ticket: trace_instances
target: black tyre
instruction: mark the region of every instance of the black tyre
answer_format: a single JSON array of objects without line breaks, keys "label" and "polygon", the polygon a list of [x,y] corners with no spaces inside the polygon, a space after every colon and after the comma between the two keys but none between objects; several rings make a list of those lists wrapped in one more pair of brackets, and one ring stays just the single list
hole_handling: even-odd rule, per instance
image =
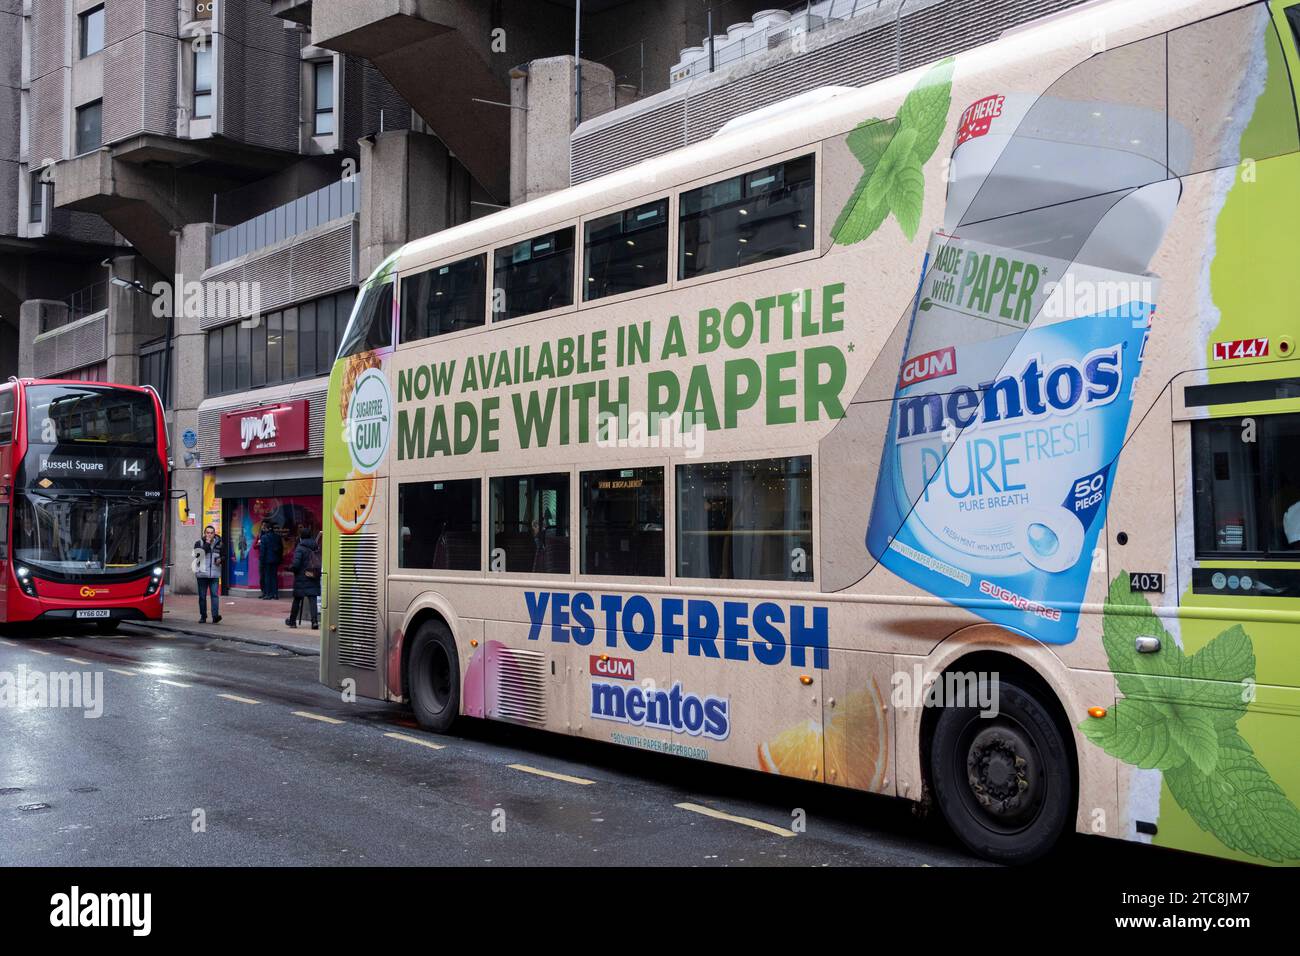
[{"label": "black tyre", "polygon": [[102,634],[110,634],[115,633],[119,630],[120,622],[115,620],[103,620],[95,622],[95,626],[98,632]]},{"label": "black tyre", "polygon": [[430,620],[422,624],[416,631],[408,657],[408,682],[411,705],[418,723],[425,729],[443,734],[449,730],[459,713],[460,675],[457,650],[450,631],[442,621]]},{"label": "black tyre", "polygon": [[955,835],[976,854],[996,862],[1024,865],[1048,853],[1073,823],[1078,788],[1066,740],[1047,707],[1031,691],[1002,679],[996,686],[997,716],[981,717],[978,707],[943,708],[937,720],[930,746],[930,776],[938,806]]}]

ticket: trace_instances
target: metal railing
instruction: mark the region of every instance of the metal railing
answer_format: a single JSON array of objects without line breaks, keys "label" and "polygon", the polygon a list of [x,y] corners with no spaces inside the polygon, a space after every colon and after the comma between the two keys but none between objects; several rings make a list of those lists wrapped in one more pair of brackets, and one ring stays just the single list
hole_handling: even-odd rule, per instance
[{"label": "metal railing", "polygon": [[62,317],[43,316],[41,326],[41,332],[46,332],[81,319],[108,308],[108,280],[101,280],[71,294],[64,300],[68,307],[66,315]]},{"label": "metal railing", "polygon": [[360,173],[346,179],[337,181],[215,234],[210,248],[209,267],[218,265],[253,251],[287,239],[335,219],[358,212],[360,199]]}]

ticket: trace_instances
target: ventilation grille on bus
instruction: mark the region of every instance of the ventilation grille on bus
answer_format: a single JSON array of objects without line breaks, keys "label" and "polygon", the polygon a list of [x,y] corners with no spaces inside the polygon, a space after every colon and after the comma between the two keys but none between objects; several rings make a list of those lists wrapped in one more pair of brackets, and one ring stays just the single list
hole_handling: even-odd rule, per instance
[{"label": "ventilation grille on bus", "polygon": [[489,647],[488,673],[494,685],[489,689],[490,717],[540,723],[546,721],[546,660],[542,653],[536,651],[513,649],[492,643]]},{"label": "ventilation grille on bus", "polygon": [[374,671],[377,659],[379,588],[378,559],[379,555],[378,538],[373,535],[358,534],[342,536],[340,542],[341,567],[352,567],[352,574],[338,574],[337,591],[339,598],[336,614],[336,644],[339,663]]}]

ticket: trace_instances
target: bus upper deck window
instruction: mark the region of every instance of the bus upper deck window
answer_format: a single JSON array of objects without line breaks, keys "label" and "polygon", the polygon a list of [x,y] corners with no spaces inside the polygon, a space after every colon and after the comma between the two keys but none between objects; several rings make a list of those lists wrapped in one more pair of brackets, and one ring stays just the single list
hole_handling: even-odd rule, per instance
[{"label": "bus upper deck window", "polygon": [[481,326],[484,322],[486,287],[486,254],[479,255],[403,277],[402,282],[401,309],[401,342],[407,342]]},{"label": "bus upper deck window", "polygon": [[811,250],[813,246],[815,205],[814,156],[808,155],[755,170],[682,193],[679,216],[679,278],[685,279]]},{"label": "bus upper deck window", "polygon": [[570,226],[496,249],[494,255],[493,321],[501,321],[572,305],[573,300],[574,252],[574,227]]},{"label": "bus upper deck window", "polygon": [[667,283],[668,228],[668,200],[663,199],[597,218],[586,223],[584,229],[584,267],[583,298],[587,301],[656,286]]},{"label": "bus upper deck window", "polygon": [[345,340],[339,350],[338,357],[342,358],[365,351],[388,347],[392,341],[393,282],[385,280],[368,285],[363,289],[360,302],[352,321],[348,327]]}]

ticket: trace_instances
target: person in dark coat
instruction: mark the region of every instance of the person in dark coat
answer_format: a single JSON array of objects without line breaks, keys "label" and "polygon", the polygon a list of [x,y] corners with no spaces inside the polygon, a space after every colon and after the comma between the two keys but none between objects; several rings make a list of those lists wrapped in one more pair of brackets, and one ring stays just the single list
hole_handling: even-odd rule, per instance
[{"label": "person in dark coat", "polygon": [[262,599],[279,600],[279,569],[283,556],[283,542],[278,530],[269,522],[264,522],[258,540],[259,562],[261,581]]},{"label": "person in dark coat", "polygon": [[313,535],[308,527],[302,525],[299,529],[299,539],[293,555],[291,567],[294,575],[294,595],[289,617],[285,622],[288,627],[297,627],[304,602],[308,609],[312,630],[319,627],[317,600],[321,592],[320,585],[321,556],[319,537]]}]

